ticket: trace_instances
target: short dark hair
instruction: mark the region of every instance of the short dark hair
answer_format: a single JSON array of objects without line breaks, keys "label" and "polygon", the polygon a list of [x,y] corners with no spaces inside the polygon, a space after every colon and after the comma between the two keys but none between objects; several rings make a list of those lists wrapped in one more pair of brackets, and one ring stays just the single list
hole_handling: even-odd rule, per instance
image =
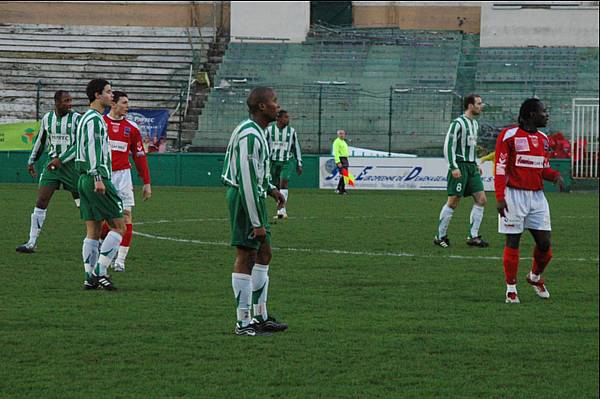
[{"label": "short dark hair", "polygon": [[467,110],[469,105],[472,104],[474,105],[475,103],[475,99],[477,98],[481,98],[480,94],[472,93],[464,97],[463,104],[464,111],[465,110]]},{"label": "short dark hair", "polygon": [[92,79],[88,84],[86,88],[86,93],[89,100],[90,104],[95,100],[95,96],[96,92],[101,94],[104,89],[105,86],[110,84],[110,82],[105,79],[99,78],[95,79]]},{"label": "short dark hair", "polygon": [[289,113],[285,110],[281,109],[277,114],[277,118],[281,118],[282,117],[286,114]]},{"label": "short dark hair", "polygon": [[64,94],[69,94],[69,92],[65,90],[57,90],[54,95],[54,99],[55,103],[56,103],[60,102]]},{"label": "short dark hair", "polygon": [[530,98],[525,100],[522,104],[519,111],[518,120],[519,125],[522,126],[531,119],[531,114],[536,112],[537,108],[543,103],[539,98],[535,98]]},{"label": "short dark hair", "polygon": [[125,92],[121,91],[113,91],[113,102],[116,103],[117,103],[120,98],[123,97],[128,98],[128,96]]},{"label": "short dark hair", "polygon": [[247,99],[247,104],[249,112],[253,114],[259,111],[259,104],[267,102],[270,94],[274,92],[273,88],[267,87],[257,87],[252,90]]}]

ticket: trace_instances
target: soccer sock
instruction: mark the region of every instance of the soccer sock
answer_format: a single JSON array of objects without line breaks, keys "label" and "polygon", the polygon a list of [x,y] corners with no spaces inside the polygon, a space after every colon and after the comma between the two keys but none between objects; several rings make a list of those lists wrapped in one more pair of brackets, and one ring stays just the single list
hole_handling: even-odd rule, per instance
[{"label": "soccer sock", "polygon": [[74,199],[74,201],[76,205],[77,208],[80,208],[80,198],[76,198],[78,199]]},{"label": "soccer sock", "polygon": [[255,319],[262,321],[267,320],[268,316],[266,303],[267,299],[269,281],[268,272],[269,266],[267,265],[255,264],[253,268],[251,276],[252,284],[252,294],[253,314]]},{"label": "soccer sock", "polygon": [[109,225],[105,220],[102,224],[102,229],[100,237],[101,240],[104,240],[108,234],[110,230],[110,226]]},{"label": "soccer sock", "polygon": [[282,213],[285,214],[286,212],[286,207],[288,199],[289,192],[288,194],[288,189],[281,189],[280,191],[283,196],[285,200],[285,203],[283,208],[282,209]]},{"label": "soccer sock", "polygon": [[446,236],[449,225],[454,212],[454,209],[451,208],[446,204],[442,207],[439,218],[438,235],[439,239]]},{"label": "soccer sock", "polygon": [[40,233],[42,227],[46,216],[46,209],[42,209],[35,207],[33,212],[31,215],[30,236],[29,240],[27,244],[29,246],[34,246]]},{"label": "soccer sock", "polygon": [[237,323],[242,327],[249,326],[251,318],[252,283],[250,275],[239,273],[232,273],[232,286],[234,295],[236,302],[236,311]]},{"label": "soccer sock", "polygon": [[98,241],[92,239],[86,238],[83,240],[82,255],[86,279],[90,278],[92,274],[94,266],[95,266],[98,260],[99,252]]},{"label": "soccer sock", "polygon": [[126,231],[119,248],[116,263],[123,264],[125,262],[129,249],[132,237],[132,224],[126,224]]},{"label": "soccer sock", "polygon": [[552,258],[552,250],[549,246],[548,251],[542,252],[536,245],[534,249],[533,259],[532,272],[535,276],[534,279],[543,273],[547,265]]},{"label": "soccer sock", "polygon": [[519,261],[519,249],[515,248],[505,247],[504,249],[503,262],[505,278],[507,285],[515,285],[517,280],[517,276]]},{"label": "soccer sock", "polygon": [[118,233],[114,231],[110,231],[104,240],[100,248],[100,252],[99,257],[94,270],[94,274],[98,276],[103,276],[107,274],[107,269],[111,262],[119,246],[122,239],[122,236]]},{"label": "soccer sock", "polygon": [[470,216],[470,238],[477,237],[479,234],[479,229],[483,218],[484,212],[484,207],[474,204]]}]

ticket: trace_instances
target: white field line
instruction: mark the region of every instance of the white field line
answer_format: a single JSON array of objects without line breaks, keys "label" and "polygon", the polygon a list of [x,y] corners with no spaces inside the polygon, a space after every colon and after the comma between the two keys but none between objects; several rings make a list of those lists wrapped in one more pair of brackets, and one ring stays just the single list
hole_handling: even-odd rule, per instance
[{"label": "white field line", "polygon": [[[273,247],[273,250],[295,252],[316,253],[320,253],[342,255],[350,255],[374,257],[406,257],[423,258],[470,259],[492,260],[497,261],[502,260],[502,257],[496,256],[473,256],[451,255],[422,255],[400,252],[380,252],[358,251],[353,251],[329,249],[307,248],[279,247]],[[229,242],[195,240],[191,239],[183,239],[150,234],[134,231],[133,234],[143,237],[160,240],[211,246],[230,246]],[[567,261],[588,262],[598,262],[598,258],[594,259],[580,258],[572,258]],[[523,257],[519,259],[531,260],[531,257]],[[562,260],[554,258],[554,262]]]},{"label": "white field line", "polygon": [[[184,223],[207,222],[221,222],[228,221],[228,218],[195,218],[193,219],[181,219],[175,220],[161,219],[153,221],[135,222],[132,224],[137,225],[163,224],[172,223]],[[336,220],[343,219],[351,220],[362,219],[367,219],[371,220],[375,219],[392,220],[405,220],[406,216],[400,216],[396,217],[390,216],[344,216],[342,217],[335,217]],[[589,220],[589,216],[553,216],[552,220],[569,219],[576,219]],[[298,217],[291,216],[287,219],[296,220],[313,220],[317,219],[322,220],[327,218],[320,216]]]}]

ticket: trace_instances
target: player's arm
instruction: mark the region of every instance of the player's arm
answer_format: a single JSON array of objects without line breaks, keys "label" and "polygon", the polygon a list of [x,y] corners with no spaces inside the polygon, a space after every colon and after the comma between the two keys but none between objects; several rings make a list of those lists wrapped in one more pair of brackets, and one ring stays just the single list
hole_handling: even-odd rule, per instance
[{"label": "player's arm", "polygon": [[297,163],[297,174],[300,175],[302,174],[302,159],[301,150],[297,135],[295,128],[293,131],[292,138],[292,145],[294,149],[294,155],[296,159]]},{"label": "player's arm", "polygon": [[447,133],[444,145],[444,154],[447,162],[454,178],[460,178],[461,174],[456,161],[456,150],[458,134],[460,131],[461,127],[459,122],[455,120],[451,124]]},{"label": "player's arm", "polygon": [[559,171],[555,170],[556,169],[551,168],[549,160],[549,153],[546,153],[544,163],[544,167],[542,170],[542,178],[545,180],[550,181],[559,186],[560,191],[564,191],[565,186],[564,181]]},{"label": "player's arm", "polygon": [[505,216],[505,212],[507,209],[505,198],[505,191],[507,179],[506,180],[509,158],[509,153],[510,149],[507,141],[504,140],[505,132],[502,132],[499,136],[497,140],[495,154],[495,164],[496,164],[494,176],[494,183],[497,206],[497,210],[501,216]]},{"label": "player's arm", "polygon": [[142,195],[144,201],[150,198],[152,194],[150,176],[147,158],[143,145],[141,135],[138,129],[133,129],[133,130],[130,136],[130,149],[135,165],[137,171],[143,182],[143,191]]},{"label": "player's arm", "polygon": [[257,142],[256,138],[252,133],[242,138],[239,142],[239,167],[240,179],[239,190],[241,199],[248,214],[251,224],[255,229],[263,227],[261,213],[258,205],[259,203],[258,185],[256,175],[256,163],[259,159]]},{"label": "player's arm", "polygon": [[35,178],[37,177],[37,173],[35,170],[34,164],[38,161],[42,154],[45,150],[47,146],[47,115],[45,115],[41,122],[39,131],[34,140],[33,146],[28,162],[28,170],[31,176]]},{"label": "player's arm", "polygon": [[[83,128],[83,134],[85,134],[87,138],[87,147],[85,150],[89,167],[88,174],[94,177],[95,183],[95,191],[99,194],[104,194],[105,188],[102,178],[98,168],[98,160],[101,159],[102,153],[102,144],[100,140],[96,140],[96,136],[100,137],[100,121],[95,118],[87,122],[87,123]],[[97,131],[99,135],[95,135]]]}]

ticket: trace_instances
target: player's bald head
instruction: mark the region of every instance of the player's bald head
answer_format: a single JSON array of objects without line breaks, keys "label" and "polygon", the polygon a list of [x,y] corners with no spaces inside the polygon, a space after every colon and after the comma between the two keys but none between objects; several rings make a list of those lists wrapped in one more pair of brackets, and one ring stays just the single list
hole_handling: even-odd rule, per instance
[{"label": "player's bald head", "polygon": [[252,90],[247,99],[247,103],[248,109],[251,114],[254,114],[260,111],[260,104],[266,104],[275,94],[274,90],[269,87],[257,87]]}]

